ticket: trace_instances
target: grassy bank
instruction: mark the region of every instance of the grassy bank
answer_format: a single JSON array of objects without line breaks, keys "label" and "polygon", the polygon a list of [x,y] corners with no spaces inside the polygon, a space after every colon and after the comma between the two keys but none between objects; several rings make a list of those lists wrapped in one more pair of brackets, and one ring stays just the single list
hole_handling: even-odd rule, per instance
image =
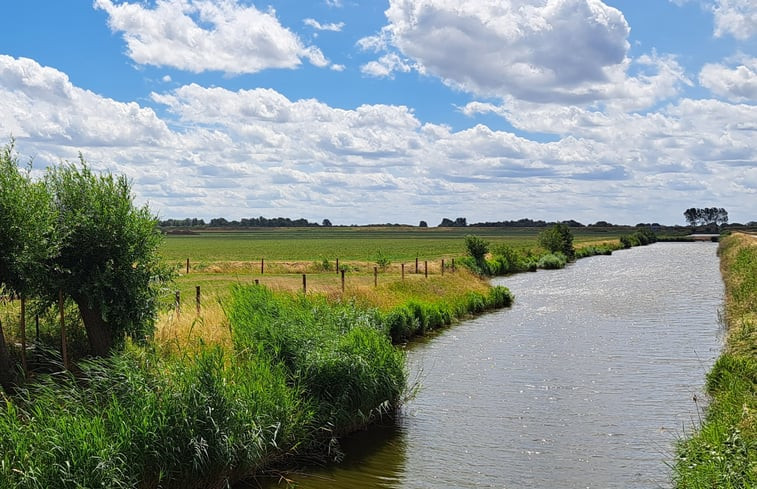
[{"label": "grassy bank", "polygon": [[707,376],[706,389],[711,399],[702,426],[688,439],[682,441],[678,444],[674,478],[677,487],[683,489],[706,488],[744,488],[757,487],[757,237],[745,234],[734,234],[722,240],[719,249],[721,270],[725,285],[725,318],[727,329],[726,348]]},{"label": "grassy bank", "polygon": [[392,415],[406,393],[406,375],[403,352],[391,344],[484,310],[509,304],[513,300],[505,288],[494,288],[463,270],[444,275],[388,281],[379,285],[353,286],[338,295],[275,291],[263,286],[237,284],[221,300],[204,304],[198,316],[189,304],[178,314],[167,312],[152,341],[144,345],[128,344],[126,350],[107,359],[79,362],[74,373],[39,374],[12,396],[3,396],[0,414],[0,488],[219,488],[289,462],[293,458],[333,459],[336,437],[363,426],[379,416]]}]

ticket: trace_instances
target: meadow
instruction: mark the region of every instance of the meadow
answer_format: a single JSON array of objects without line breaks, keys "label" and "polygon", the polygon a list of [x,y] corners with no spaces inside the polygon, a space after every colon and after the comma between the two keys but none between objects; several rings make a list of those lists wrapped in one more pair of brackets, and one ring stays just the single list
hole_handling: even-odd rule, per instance
[{"label": "meadow", "polygon": [[[481,237],[493,244],[507,244],[515,248],[535,248],[537,236],[544,228],[471,228],[361,227],[335,227],[331,228],[268,228],[251,231],[201,231],[194,234],[167,234],[163,249],[163,255],[167,261],[182,263],[188,258],[195,262],[242,261],[258,261],[262,258],[274,261],[307,261],[327,259],[332,261],[338,258],[342,260],[371,261],[379,250],[393,262],[410,262],[417,257],[428,260],[459,256],[464,253],[464,236],[471,234]],[[608,228],[572,228],[577,247],[586,243],[618,240],[621,235],[635,228],[612,227]]]}]

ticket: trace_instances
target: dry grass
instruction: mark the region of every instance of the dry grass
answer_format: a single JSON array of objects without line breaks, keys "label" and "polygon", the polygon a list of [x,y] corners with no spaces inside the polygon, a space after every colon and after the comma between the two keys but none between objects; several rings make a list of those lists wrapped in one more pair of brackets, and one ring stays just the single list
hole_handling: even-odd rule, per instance
[{"label": "dry grass", "polygon": [[181,308],[179,312],[173,311],[161,313],[158,319],[154,335],[154,341],[157,348],[164,353],[179,353],[198,352],[203,345],[219,345],[228,351],[232,347],[229,323],[220,300],[213,300],[202,306],[198,315],[196,308],[187,306]]}]

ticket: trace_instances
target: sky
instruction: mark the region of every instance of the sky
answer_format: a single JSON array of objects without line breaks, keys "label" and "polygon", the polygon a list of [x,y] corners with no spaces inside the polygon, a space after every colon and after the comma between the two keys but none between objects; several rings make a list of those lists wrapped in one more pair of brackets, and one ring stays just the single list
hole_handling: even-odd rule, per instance
[{"label": "sky", "polygon": [[732,222],[757,221],[757,3],[753,0],[426,0],[25,0],[4,3],[0,44],[0,145],[14,139],[21,162],[31,161],[36,175],[53,165],[85,159],[92,168],[128,176],[136,201],[163,219],[281,217],[346,224],[438,222],[464,216],[469,223],[527,218],[554,221],[685,224],[683,213],[689,207],[725,207]]}]

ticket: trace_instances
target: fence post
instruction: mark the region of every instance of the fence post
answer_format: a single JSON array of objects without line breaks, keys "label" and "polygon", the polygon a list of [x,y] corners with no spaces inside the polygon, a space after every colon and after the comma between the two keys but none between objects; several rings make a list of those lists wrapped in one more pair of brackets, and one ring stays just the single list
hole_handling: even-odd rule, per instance
[{"label": "fence post", "polygon": [[374,266],[374,287],[377,287],[378,268],[379,267]]},{"label": "fence post", "polygon": [[175,309],[177,318],[180,314],[180,291],[176,289],[175,294]]},{"label": "fence post", "polygon": [[425,278],[428,278],[428,261],[426,260],[424,260],[424,274]]},{"label": "fence post", "polygon": [[35,322],[36,336],[36,340],[38,343],[40,339],[39,326],[39,316],[37,313],[35,316]]},{"label": "fence post", "polygon": [[401,271],[402,279],[404,282],[405,278],[405,265],[403,262],[401,265]]},{"label": "fence post", "polygon": [[201,288],[198,284],[198,286],[196,286],[196,306],[197,314],[199,317],[201,310]]},{"label": "fence post", "polygon": [[345,289],[345,271],[343,270],[341,270],[341,286],[342,292],[344,295]]},{"label": "fence post", "polygon": [[443,277],[444,273],[445,265],[445,261],[443,258],[441,261],[441,274]]},{"label": "fence post", "polygon": [[306,274],[302,274],[302,279],[303,293],[306,294],[307,294],[307,283]]},{"label": "fence post", "polygon": [[22,296],[20,300],[20,323],[21,345],[21,355],[22,365],[25,377],[28,377],[28,368],[26,354],[26,299]]},{"label": "fence post", "polygon": [[261,275],[264,274],[264,260],[265,259],[261,258],[260,271]]},{"label": "fence post", "polygon": [[59,289],[59,311],[60,315],[61,337],[62,354],[62,358],[64,369],[68,370],[68,361],[67,346],[65,330],[64,303],[62,289]]},{"label": "fence post", "polygon": [[190,260],[188,257],[186,260],[186,274],[189,274],[190,272]]},{"label": "fence post", "polygon": [[338,274],[340,273],[339,264],[339,258],[336,258],[336,273]]},{"label": "fence post", "polygon": [[455,260],[453,257],[451,264],[452,273],[453,272],[455,272]]},{"label": "fence post", "polygon": [[415,262],[415,273],[418,274],[419,272],[419,266],[418,257],[416,257]]},{"label": "fence post", "polygon": [[255,285],[259,285],[259,280],[257,279],[254,280]]}]

